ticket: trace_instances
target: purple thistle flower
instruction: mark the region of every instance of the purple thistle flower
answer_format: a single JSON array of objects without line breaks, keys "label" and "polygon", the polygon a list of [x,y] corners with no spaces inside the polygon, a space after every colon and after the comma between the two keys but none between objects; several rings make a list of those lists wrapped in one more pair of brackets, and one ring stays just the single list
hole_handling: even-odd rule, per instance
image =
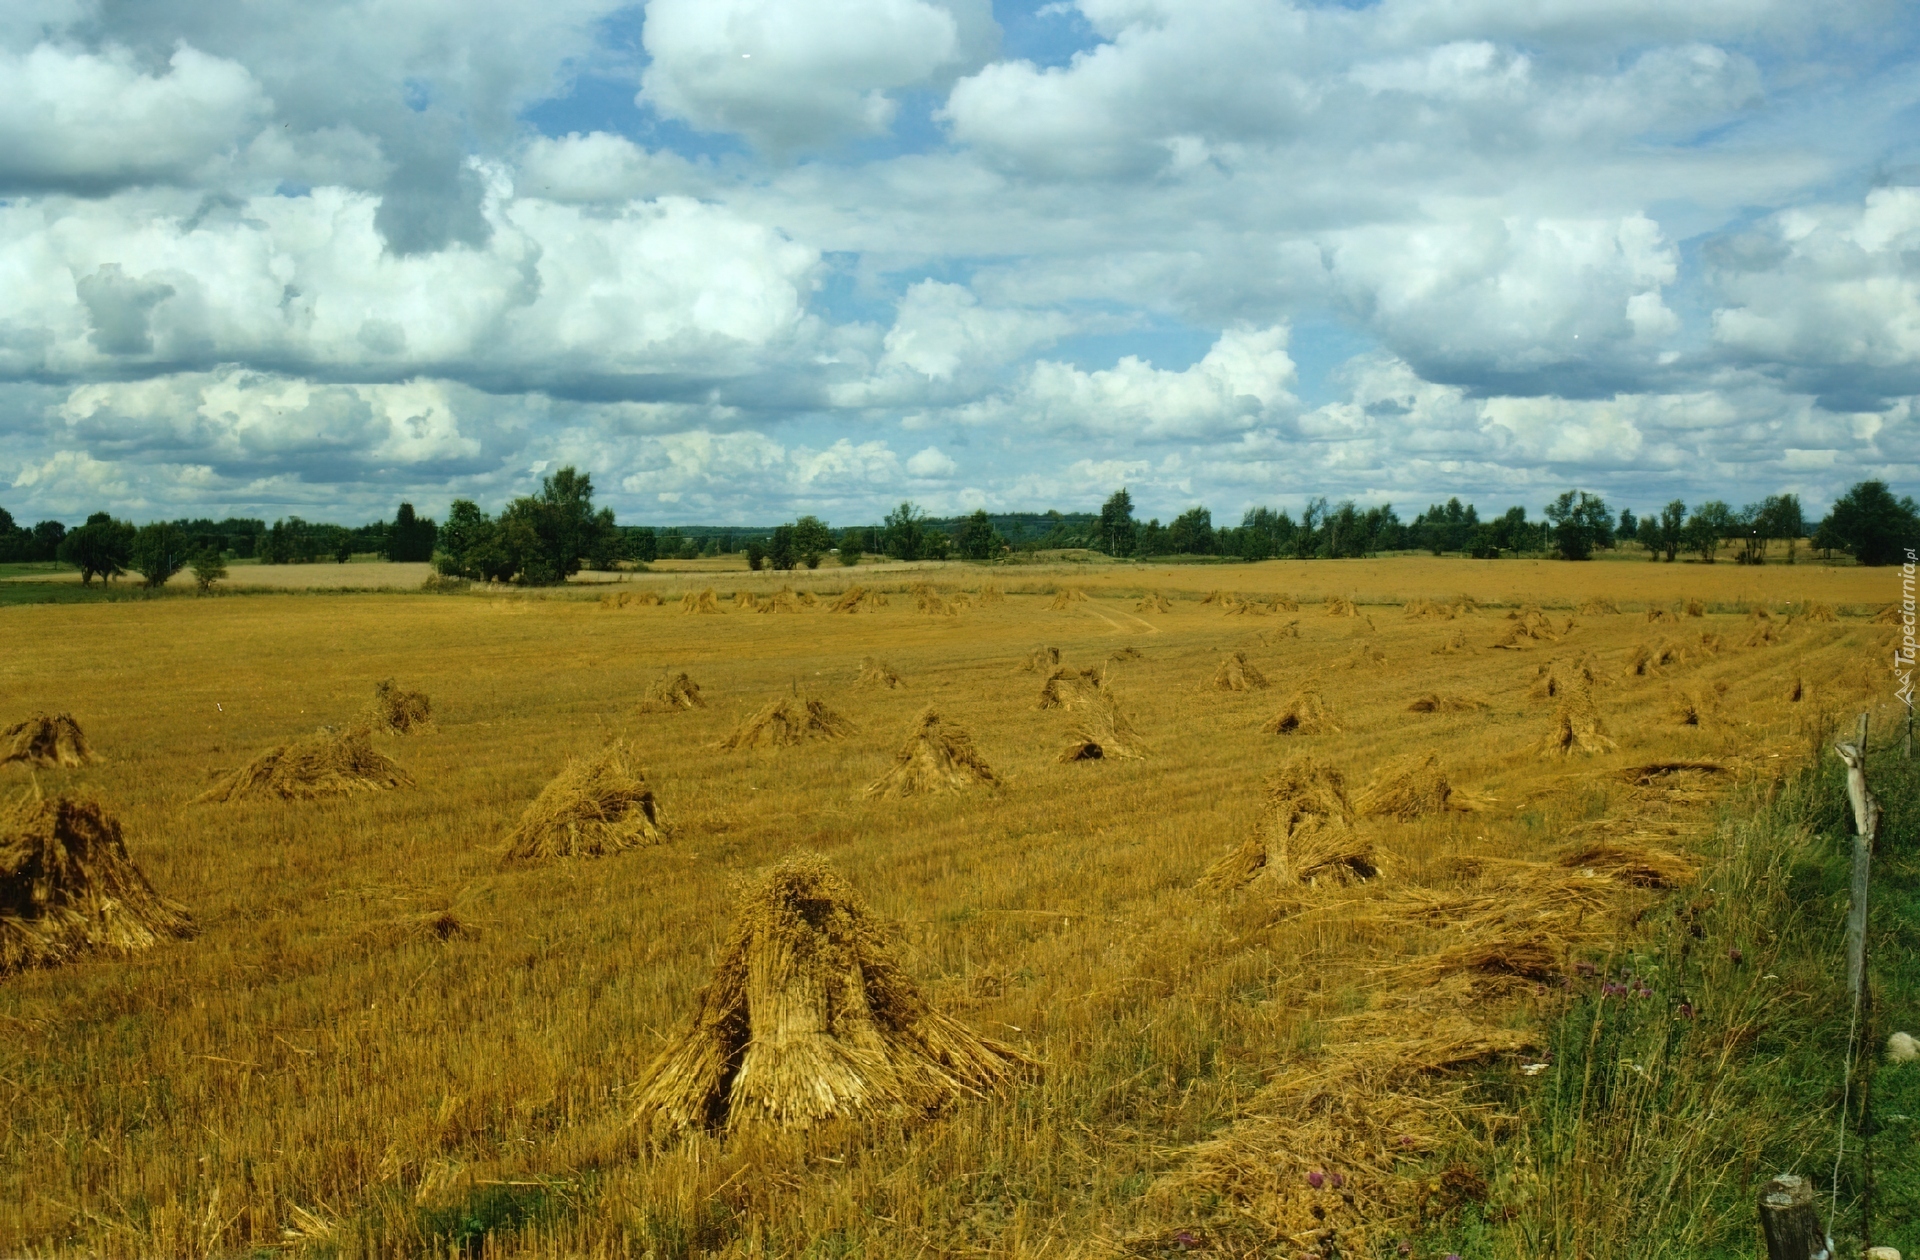
[{"label": "purple thistle flower", "polygon": [[1696,1014],[1695,1009],[1691,1003],[1687,1001],[1683,1001],[1678,1008],[1678,1012],[1682,1019],[1693,1020]]},{"label": "purple thistle flower", "polygon": [[1344,1184],[1344,1176],[1338,1172],[1333,1172],[1330,1176],[1331,1184],[1336,1190],[1342,1188]]},{"label": "purple thistle flower", "polygon": [[1321,1189],[1325,1181],[1325,1177],[1322,1172],[1315,1170],[1307,1174],[1307,1182],[1313,1189],[1317,1190]]}]

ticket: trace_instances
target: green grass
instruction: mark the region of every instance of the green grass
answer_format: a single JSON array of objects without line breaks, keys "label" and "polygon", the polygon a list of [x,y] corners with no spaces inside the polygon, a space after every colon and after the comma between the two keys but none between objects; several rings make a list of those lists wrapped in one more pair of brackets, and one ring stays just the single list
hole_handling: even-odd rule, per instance
[{"label": "green grass", "polygon": [[[1488,1134],[1479,1150],[1492,1188],[1487,1197],[1425,1241],[1429,1247],[1465,1256],[1750,1257],[1758,1246],[1755,1196],[1769,1176],[1798,1171],[1820,1186],[1822,1216],[1829,1216],[1849,1017],[1843,948],[1851,834],[1840,764],[1830,753],[1768,798],[1757,791],[1724,818],[1698,885],[1675,892],[1653,916],[1642,949],[1577,964],[1564,1011],[1550,1031],[1550,1069],[1533,1081],[1491,1075],[1480,1085],[1486,1103],[1517,1122],[1511,1132]],[[1874,875],[1870,948],[1874,1004],[1861,1064],[1880,1055],[1890,1032],[1920,1026],[1920,772],[1891,748],[1872,757],[1868,779],[1886,809]],[[1911,1154],[1920,1107],[1920,1068],[1872,1064],[1873,1243],[1920,1251],[1920,1164]],[[1859,1254],[1865,1180],[1860,1133],[1863,1091],[1856,1077],[1832,1233],[1843,1253]]]}]

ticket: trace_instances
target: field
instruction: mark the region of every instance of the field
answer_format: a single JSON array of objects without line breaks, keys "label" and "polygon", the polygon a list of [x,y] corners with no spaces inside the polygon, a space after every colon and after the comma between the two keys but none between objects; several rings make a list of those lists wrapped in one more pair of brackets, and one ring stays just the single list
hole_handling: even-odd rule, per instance
[{"label": "field", "polygon": [[[1891,628],[1870,618],[1898,597],[1898,574],[1853,568],[1402,559],[1203,568],[909,569],[638,575],[610,590],[665,592],[664,606],[618,606],[595,593],[262,596],[5,607],[0,626],[19,649],[0,656],[0,725],[44,709],[74,714],[103,758],[96,767],[34,773],[40,790],[94,793],[123,821],[134,859],[201,927],[195,940],[0,980],[0,1251],[201,1257],[286,1247],[296,1254],[893,1255],[1177,1254],[1390,1255],[1476,1215],[1485,1254],[1530,1254],[1484,1204],[1525,1205],[1527,1187],[1485,1181],[1509,1114],[1468,1083],[1497,1077],[1514,1097],[1555,1080],[1543,1035],[1578,982],[1630,953],[1644,911],[1709,855],[1719,802],[1772,790],[1813,753],[1837,716],[1872,708],[1886,729]],[[1016,1084],[920,1121],[699,1137],[651,1148],[630,1122],[634,1084],[688,1019],[726,933],[735,883],[798,849],[820,853],[892,930],[900,962],[935,1007],[1035,1060]],[[1353,831],[1372,871],[1227,889],[1196,886],[1262,824],[1266,778],[1288,764],[1332,768],[1356,803],[1428,754],[1455,794],[1451,808],[1359,817]],[[382,742],[417,786],[317,803],[189,804],[217,772],[318,725],[350,723],[388,676],[432,696],[437,730]],[[632,742],[673,829],[671,842],[599,859],[502,868],[505,834],[550,777],[616,736]],[[1059,763],[1078,713],[1036,707],[1045,674],[1020,668],[1041,644],[1092,668],[1150,749],[1144,760]],[[927,705],[968,731],[1004,786],[898,802],[864,798]],[[792,693],[819,698],[856,725],[848,738],[745,753],[715,745],[766,701]],[[690,713],[637,711],[655,677],[684,669],[711,701]],[[1598,718],[1593,753],[1542,754],[1566,710]],[[1311,690],[1331,714],[1323,728],[1264,734],[1261,725]],[[826,599],[857,580],[887,592],[885,606],[831,614]],[[823,597],[798,613],[747,611],[786,581]],[[1216,691],[1215,671],[1237,651],[1270,686]],[[897,691],[855,685],[863,658],[881,657],[905,680]],[[721,613],[685,614],[678,597],[712,582]],[[28,771],[5,766],[0,791],[28,790]]]}]

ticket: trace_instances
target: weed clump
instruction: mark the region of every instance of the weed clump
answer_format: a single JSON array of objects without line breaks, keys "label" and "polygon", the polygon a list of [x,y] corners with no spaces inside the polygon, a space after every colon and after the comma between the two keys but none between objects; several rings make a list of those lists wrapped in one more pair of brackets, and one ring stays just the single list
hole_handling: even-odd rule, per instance
[{"label": "weed clump", "polygon": [[595,757],[572,759],[527,808],[510,836],[505,859],[509,864],[573,857],[600,857],[639,846],[663,843],[669,837],[656,798],[642,771],[633,764],[629,745],[616,739]]},{"label": "weed clump", "polygon": [[944,721],[934,709],[927,708],[917,720],[916,727],[896,755],[894,765],[863,792],[868,798],[891,799],[962,790],[978,786],[997,787],[1001,783],[963,728]]},{"label": "weed clump", "polygon": [[0,816],[0,975],[63,963],[94,953],[124,955],[195,934],[194,923],[185,908],[158,895],[126,852],[119,823],[94,800],[64,796],[47,799],[34,793],[23,796]]},{"label": "weed clump", "polygon": [[389,790],[413,785],[413,779],[397,763],[372,747],[370,730],[363,726],[343,731],[323,727],[311,735],[269,749],[245,765],[221,777],[210,789],[194,798],[195,803],[226,802],[249,799],[308,800],[367,791]]},{"label": "weed clump", "polygon": [[0,765],[17,762],[40,768],[74,768],[93,763],[96,759],[80,726],[69,713],[47,714],[42,713],[0,731]]},{"label": "weed clump", "polygon": [[650,1065],[639,1086],[635,1121],[651,1134],[744,1127],[803,1128],[835,1119],[921,1118],[961,1098],[997,1088],[1028,1061],[1015,1049],[984,1037],[934,1010],[899,965],[878,924],[849,887],[815,854],[788,857],[742,891],[736,903],[734,928],[708,984],[699,993],[690,1026]]}]

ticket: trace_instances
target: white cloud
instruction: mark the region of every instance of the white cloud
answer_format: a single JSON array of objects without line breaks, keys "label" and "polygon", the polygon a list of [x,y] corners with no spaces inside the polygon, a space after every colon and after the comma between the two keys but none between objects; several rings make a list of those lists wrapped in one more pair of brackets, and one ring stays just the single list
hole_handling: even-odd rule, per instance
[{"label": "white cloud", "polygon": [[905,466],[911,476],[926,480],[940,480],[952,477],[958,470],[957,463],[936,447],[928,446],[908,459]]},{"label": "white cloud", "polygon": [[935,81],[977,56],[987,25],[985,5],[972,0],[824,0],[802,7],[760,0],[650,0],[642,36],[652,60],[643,79],[642,98],[665,113],[705,130],[740,132],[765,148],[784,149],[854,135],[885,133],[897,107],[889,92]]},{"label": "white cloud", "polygon": [[73,188],[88,190],[143,182],[184,180],[212,159],[233,150],[256,131],[272,106],[246,67],[200,51],[182,41],[175,49],[163,74],[146,71],[128,49],[111,46],[99,54],[42,43],[23,55],[0,49],[0,81],[9,86],[0,96],[0,188]]}]

